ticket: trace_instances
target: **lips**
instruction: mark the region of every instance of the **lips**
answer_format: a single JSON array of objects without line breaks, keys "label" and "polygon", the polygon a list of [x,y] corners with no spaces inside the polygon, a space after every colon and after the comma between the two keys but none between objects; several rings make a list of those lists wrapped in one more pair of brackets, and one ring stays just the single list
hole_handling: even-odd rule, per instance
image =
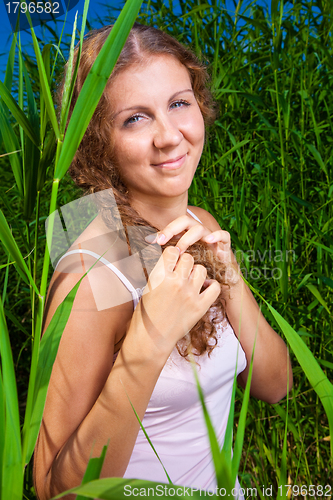
[{"label": "lips", "polygon": [[160,168],[170,169],[171,170],[180,168],[184,163],[186,159],[187,155],[187,153],[185,154],[177,157],[173,159],[165,160],[165,161],[158,164],[151,164],[155,167]]}]

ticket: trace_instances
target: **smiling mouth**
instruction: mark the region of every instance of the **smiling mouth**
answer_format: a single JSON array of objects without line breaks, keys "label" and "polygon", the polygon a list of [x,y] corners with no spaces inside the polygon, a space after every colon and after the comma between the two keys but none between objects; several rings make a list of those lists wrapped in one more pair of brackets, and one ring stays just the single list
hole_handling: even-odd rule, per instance
[{"label": "smiling mouth", "polygon": [[180,168],[183,164],[187,156],[187,153],[183,155],[175,158],[174,159],[166,160],[165,161],[158,164],[152,164],[152,166],[159,168],[172,169],[176,169]]}]

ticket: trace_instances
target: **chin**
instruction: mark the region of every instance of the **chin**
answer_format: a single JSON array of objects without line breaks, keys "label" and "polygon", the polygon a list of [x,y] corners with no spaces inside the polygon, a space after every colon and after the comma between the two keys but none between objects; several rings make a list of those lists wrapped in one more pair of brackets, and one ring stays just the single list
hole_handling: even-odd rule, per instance
[{"label": "chin", "polygon": [[190,187],[192,183],[193,179],[194,176],[191,176],[191,178],[184,180],[179,181],[181,182],[174,182],[174,184],[167,190],[169,191],[171,196],[178,196],[187,192]]}]

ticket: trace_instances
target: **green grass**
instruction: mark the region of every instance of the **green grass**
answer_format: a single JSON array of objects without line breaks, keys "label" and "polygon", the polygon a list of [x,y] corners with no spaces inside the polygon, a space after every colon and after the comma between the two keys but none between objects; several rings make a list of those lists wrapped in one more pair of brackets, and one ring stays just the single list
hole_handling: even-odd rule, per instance
[{"label": "green grass", "polygon": [[[218,110],[218,118],[208,131],[204,153],[190,192],[190,203],[205,208],[215,216],[222,227],[231,233],[235,251],[245,277],[256,290],[289,324],[297,333],[298,345],[286,334],[291,343],[294,372],[294,387],[288,398],[273,406],[250,398],[245,424],[240,425],[245,431],[239,473],[243,487],[258,487],[258,496],[264,498],[261,485],[272,486],[272,496],[277,499],[279,482],[283,475],[283,447],[286,426],[286,481],[293,485],[332,485],[332,428],[330,434],[329,421],[333,418],[327,405],[333,404],[327,379],[332,381],[333,365],[332,329],[333,299],[333,181],[332,170],[333,158],[332,29],[333,17],[330,1],[270,3],[270,14],[256,3],[238,2],[235,18],[226,10],[224,1],[200,4],[192,0],[180,3],[182,14],[158,0],[143,4],[138,20],[161,28],[193,48],[201,58],[210,62],[211,83]],[[1,266],[16,261],[0,270],[3,306],[9,332],[19,397],[19,407],[22,426],[25,413],[32,348],[32,337],[40,325],[42,309],[36,298],[42,289],[44,295],[49,273],[48,265],[43,264],[44,235],[43,223],[49,214],[54,172],[54,151],[46,152],[46,137],[58,134],[56,122],[35,111],[46,107],[47,95],[39,101],[39,78],[34,59],[23,55],[19,65],[26,61],[32,89],[14,71],[12,93],[15,100],[28,117],[45,160],[30,162],[29,158],[38,157],[33,135],[24,123],[15,124],[16,120],[3,105],[0,154],[24,148],[21,153],[0,158],[2,182],[0,204],[24,261],[15,258],[15,249],[1,259]],[[53,188],[52,206],[63,205],[80,195],[66,175],[58,192]],[[34,499],[30,464],[24,477],[23,488],[25,498]],[[236,390],[235,424],[237,429],[244,391]],[[262,310],[279,332],[279,326],[268,306],[262,301]],[[303,345],[309,349],[321,368],[315,381],[317,364],[307,372],[313,359],[303,352]],[[318,380],[320,376],[326,385],[321,394]],[[2,378],[5,370],[15,376],[2,360]],[[7,72],[6,87],[11,88],[11,75]],[[49,54],[52,68],[55,53],[53,48]],[[0,423],[5,413],[0,408]],[[58,60],[51,87],[58,70]],[[295,498],[302,498],[294,488]],[[9,58],[14,61],[14,48]],[[1,240],[5,234],[2,226]]]}]

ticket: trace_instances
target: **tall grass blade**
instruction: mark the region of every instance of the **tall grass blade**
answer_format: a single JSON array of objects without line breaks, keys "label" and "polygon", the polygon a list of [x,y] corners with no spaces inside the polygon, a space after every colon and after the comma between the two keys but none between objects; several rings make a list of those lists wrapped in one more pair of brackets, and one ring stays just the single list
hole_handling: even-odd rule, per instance
[{"label": "tall grass blade", "polygon": [[289,431],[293,434],[295,440],[298,441],[300,440],[300,435],[293,422],[289,419],[288,418],[288,414],[284,409],[283,407],[278,404],[274,404],[274,409],[280,417],[285,423],[288,427]]},{"label": "tall grass blade", "polygon": [[[37,180],[40,156],[39,144],[36,145],[29,137],[25,137],[24,154],[24,207],[23,216],[27,219],[29,219],[34,209],[36,203],[37,189]],[[36,133],[36,136],[39,137],[39,117],[35,100],[29,76],[23,61],[23,69],[27,100],[27,106],[29,121],[33,129]]]},{"label": "tall grass blade", "polygon": [[306,144],[307,147],[312,154],[316,160],[321,169],[323,170],[327,177],[328,177],[328,175],[327,168],[323,160],[321,155],[314,145],[310,144]]},{"label": "tall grass blade", "polygon": [[71,117],[65,137],[60,157],[55,170],[55,178],[60,179],[65,175],[71,163],[77,149],[87,128],[111,73],[141,6],[142,0],[128,0],[120,14],[112,30],[104,44],[89,73],[82,88]]},{"label": "tall grass blade", "polygon": [[141,420],[138,415],[129,397],[126,392],[127,396],[133,411],[136,417],[145,436],[154,453],[161,464],[169,482],[169,484],[173,484],[167,471],[159,456],[144,427]]},{"label": "tall grass blade", "polygon": [[217,164],[219,164],[220,163],[232,153],[239,150],[241,148],[250,142],[249,140],[243,140],[231,148],[226,152],[218,159]]},{"label": "tall grass blade", "polygon": [[233,436],[234,418],[234,414],[235,400],[237,381],[237,365],[236,363],[235,373],[231,398],[230,407],[226,429],[224,439],[222,450],[231,457],[232,451]]},{"label": "tall grass blade", "polygon": [[[23,69],[24,65],[21,44],[21,35],[19,32],[18,39],[18,67],[19,71],[18,78],[18,105],[23,112],[24,108],[24,87],[23,80],[24,82],[23,73]],[[24,178],[25,146],[25,135],[22,127],[19,125],[19,133],[20,141],[22,152],[21,156],[23,175],[23,185],[24,183]]]},{"label": "tall grass blade", "polygon": [[238,422],[237,432],[235,440],[233,456],[232,461],[232,484],[236,484],[235,483],[239,468],[242,452],[246,427],[246,419],[247,413],[250,397],[250,390],[253,368],[254,346],[251,358],[249,371],[241,408],[241,410]]},{"label": "tall grass blade", "polygon": [[51,166],[54,161],[56,150],[57,144],[55,135],[53,129],[49,131],[44,142],[44,145],[42,155],[40,159],[38,171],[37,176],[37,191],[41,191],[44,187],[47,169]]},{"label": "tall grass blade", "polygon": [[235,484],[232,482],[231,463],[231,450],[226,451],[222,449],[220,452],[220,446],[211,420],[204,400],[204,396],[200,384],[196,368],[195,362],[192,355],[191,359],[191,363],[197,387],[199,398],[202,408],[207,431],[215,470],[218,488],[225,488],[227,495],[232,497],[231,491]]},{"label": "tall grass blade", "polygon": [[[2,301],[0,299],[0,348],[2,371],[2,377],[1,384],[3,391],[3,397],[5,412],[5,425],[0,430],[4,437],[4,446],[2,458],[2,476],[4,479],[1,484],[1,499],[21,500],[23,483],[21,449],[20,421],[19,414],[18,399],[15,376],[14,366],[9,338]],[[1,411],[3,419],[3,411]]]},{"label": "tall grass blade", "polygon": [[9,256],[7,256],[7,264],[0,266],[0,270],[1,268],[5,268],[5,275],[3,284],[2,299],[3,305],[5,302],[7,293],[7,289],[9,280],[9,265],[14,264],[14,262],[10,262]]},{"label": "tall grass blade", "polygon": [[331,439],[331,453],[332,465],[333,463],[333,385],[331,384],[319,365],[312,353],[303,341],[295,331],[286,321],[271,305],[266,302],[268,307],[281,329],[310,383],[319,397],[324,407],[328,420]]},{"label": "tall grass blade", "polygon": [[[107,450],[107,446],[104,446],[101,453],[100,457],[91,458],[88,463],[87,469],[86,469],[81,485],[85,484],[96,479],[99,479]],[[88,497],[86,497],[79,495],[76,498],[76,500],[83,500]],[[91,496],[89,500],[94,500]]]},{"label": "tall grass blade", "polygon": [[[3,383],[3,379],[1,367],[0,363],[0,485],[2,485],[3,479],[4,454],[5,444],[6,431],[5,406],[5,399]],[[2,489],[0,486],[0,491]]]},{"label": "tall grass blade", "polygon": [[30,333],[24,328],[22,324],[10,311],[5,308],[4,309],[5,315],[8,319],[9,318],[19,331],[23,332],[27,339],[28,338],[30,337]]},{"label": "tall grass blade", "polygon": [[[60,121],[60,131],[62,135],[64,133],[67,121],[74,85],[76,79],[76,75],[79,61],[79,56],[77,59],[76,70],[73,75],[73,66],[74,50],[75,38],[77,22],[77,14],[76,12],[73,28],[70,49],[63,91],[61,110]],[[84,33],[84,29],[82,28],[82,33]]]},{"label": "tall grass blade", "polygon": [[[49,117],[46,110],[44,97],[42,92],[40,98],[40,137],[45,138],[46,128],[49,121]],[[50,85],[50,53],[52,44],[48,43],[43,47],[42,54],[42,61],[45,69],[45,73],[47,78],[48,85]]]},{"label": "tall grass blade", "polygon": [[327,304],[321,295],[318,289],[312,284],[309,283],[305,285],[315,297],[318,301],[326,310],[329,314],[330,316],[331,314],[331,313],[327,305]]},{"label": "tall grass blade", "polygon": [[[10,92],[11,91],[13,78],[14,70],[15,55],[16,47],[17,34],[18,33],[14,32],[12,41],[11,46],[9,52],[6,68],[4,83],[4,84]],[[0,127],[0,144],[2,141],[2,127]]]},{"label": "tall grass blade", "polygon": [[46,110],[53,128],[56,138],[60,140],[60,136],[59,129],[55,109],[52,98],[47,74],[40,49],[33,27],[31,23],[30,17],[27,13],[27,15],[30,25],[31,33],[33,41],[34,50],[37,62],[40,82],[40,86],[45,105]]},{"label": "tall grass blade", "polygon": [[[282,450],[281,467],[279,472],[279,476],[278,493],[277,499],[287,498],[287,487],[286,489],[287,481],[287,441],[288,415],[287,411],[286,417],[284,435],[283,445]],[[287,410],[288,408],[288,398],[287,400]]]},{"label": "tall grass blade", "polygon": [[11,112],[13,116],[16,120],[21,126],[24,130],[27,135],[36,146],[39,147],[39,142],[38,138],[35,134],[34,129],[24,113],[11,95],[9,91],[5,85],[0,80],[0,94],[3,101]]},{"label": "tall grass blade", "polygon": [[[172,485],[150,481],[134,479],[114,478],[105,478],[96,480],[66,491],[52,498],[52,500],[56,500],[61,498],[68,493],[77,494],[90,498],[95,498],[105,500],[123,500],[129,497],[134,490],[135,493],[141,491],[150,492],[151,496],[157,497],[163,500],[170,500],[170,496],[179,498],[191,496],[195,500],[203,499],[203,492],[182,486]],[[209,498],[215,499],[220,498],[210,493]]]},{"label": "tall grass blade", "polygon": [[[10,124],[8,113],[6,109],[0,100],[0,128],[6,151],[8,153],[21,150],[18,141],[17,137],[14,132]],[[22,166],[20,158],[18,154],[10,154],[9,159],[14,176],[17,187],[21,197],[23,198],[23,175]]]},{"label": "tall grass blade", "polygon": [[31,285],[38,294],[38,290],[36,286],[28,268],[21,253],[11,232],[5,217],[4,216],[2,211],[0,209],[0,238],[3,245],[6,250],[10,256],[15,262],[15,266],[19,273],[22,278],[26,283]]},{"label": "tall grass blade", "polygon": [[9,54],[7,62],[4,83],[8,90],[11,91],[13,78],[14,70],[15,55],[17,39],[17,34],[18,33],[14,32],[10,50],[9,49]]}]

